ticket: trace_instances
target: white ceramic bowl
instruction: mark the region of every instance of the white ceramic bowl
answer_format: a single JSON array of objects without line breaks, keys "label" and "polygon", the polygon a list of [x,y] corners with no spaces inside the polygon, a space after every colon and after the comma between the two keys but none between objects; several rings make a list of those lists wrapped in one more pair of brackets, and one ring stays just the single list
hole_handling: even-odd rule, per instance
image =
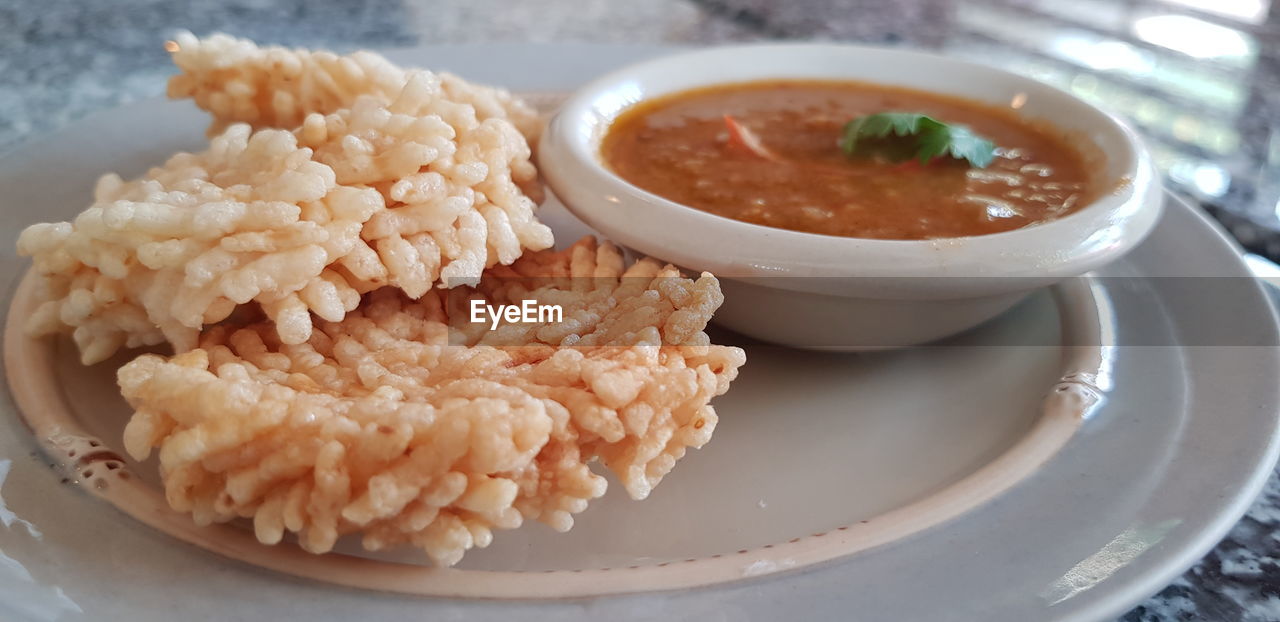
[{"label": "white ceramic bowl", "polygon": [[[1150,232],[1160,215],[1162,203],[1158,176],[1138,135],[1114,118],[1061,90],[999,69],[925,53],[830,44],[787,44],[715,48],[678,54],[626,67],[592,82],[575,93],[550,122],[539,148],[538,164],[552,190],[576,216],[618,244],[690,270],[712,272],[721,279],[726,298],[716,322],[753,337],[787,345],[855,350],[911,345],[935,340],[968,329],[1006,310],[1032,290],[1097,268],[1126,254]],[[1064,218],[1021,229],[988,235],[923,241],[862,239],[797,232],[741,222],[692,209],[641,189],[616,176],[602,161],[599,144],[620,112],[643,100],[708,85],[780,78],[856,80],[910,87],[1002,105],[1019,99],[1024,116],[1048,120],[1074,137],[1097,162],[1102,185],[1116,189]]]}]

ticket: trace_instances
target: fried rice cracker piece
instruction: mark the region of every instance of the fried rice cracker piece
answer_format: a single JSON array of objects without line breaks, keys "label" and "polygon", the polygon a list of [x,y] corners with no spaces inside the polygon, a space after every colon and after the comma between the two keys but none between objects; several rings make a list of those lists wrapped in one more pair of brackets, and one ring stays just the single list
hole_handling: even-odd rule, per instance
[{"label": "fried rice cracker piece", "polygon": [[[363,50],[340,56],[331,52],[273,46],[260,47],[251,41],[217,33],[202,39],[188,32],[179,32],[167,48],[181,73],[170,78],[168,89],[169,98],[189,98],[215,118],[208,131],[213,136],[233,123],[242,122],[261,128],[295,129],[309,113],[327,115],[353,106],[358,96],[373,96],[388,104],[395,99],[408,81],[409,73],[377,53]],[[450,73],[438,73],[438,78],[449,100],[473,106],[480,121],[493,118],[510,120],[531,142],[536,141],[542,123],[536,111],[503,89],[474,85]]]},{"label": "fried rice cracker piece", "polygon": [[[566,251],[533,253],[515,264],[517,271],[536,265],[572,266],[564,278],[612,279],[620,302],[570,335],[542,342],[530,331],[525,345],[454,345],[460,337],[447,308],[448,293],[436,291],[414,302],[390,287],[370,294],[366,303],[341,322],[323,322],[305,344],[283,345],[268,323],[213,327],[202,336],[199,349],[170,358],[146,354],[119,370],[120,389],[137,411],[124,432],[127,451],[141,460],[157,447],[169,503],[202,523],[252,517],[259,540],[273,544],[292,531],[307,551],[329,551],[340,535],[359,532],[370,550],[403,544],[420,548],[438,565],[453,565],[470,548],[488,546],[494,530],[518,527],[524,520],[539,520],[561,531],[572,528],[574,516],[605,491],[606,481],[587,466],[595,458],[616,473],[632,498],[644,498],[686,450],[708,442],[717,419],[709,400],[725,392],[745,357],[739,348],[708,345],[701,328],[676,344],[651,340],[683,310],[699,308],[703,326],[712,312],[695,295],[674,301],[665,292],[717,286],[709,274],[692,281],[646,266],[630,276],[591,277],[597,267],[621,265],[616,249],[584,241]],[[637,296],[659,309],[648,328],[617,329],[636,316],[624,302]],[[663,289],[667,280],[684,280],[683,288]],[[565,345],[590,339],[594,345]]]},{"label": "fried rice cracker piece", "polygon": [[360,248],[369,249],[359,236],[367,219],[385,208],[381,196],[373,189],[339,186],[331,167],[312,160],[312,150],[299,146],[293,134],[275,129],[252,133],[247,125],[237,125],[213,140],[205,153],[180,153],[139,179],[126,182],[114,174],[102,177],[95,188],[94,203],[71,222],[36,224],[23,231],[17,243],[19,254],[33,256],[35,271],[43,277],[45,299],[26,323],[31,335],[71,331],[86,364],[104,360],[119,348],[170,342],[179,352],[194,347],[201,326],[227,318],[239,304],[258,302],[286,340],[302,343],[310,332],[311,313],[337,320],[359,303],[360,293],[329,267]]},{"label": "fried rice cracker piece", "polygon": [[295,133],[233,125],[201,154],[178,154],[137,180],[126,182],[111,174],[99,180],[94,203],[72,222],[33,225],[19,237],[18,252],[32,257],[45,282],[44,301],[27,325],[32,335],[71,331],[86,364],[106,359],[119,348],[170,342],[179,353],[191,348],[201,326],[223,320],[241,304],[258,302],[287,343],[304,343],[312,331],[313,317],[337,322],[358,303],[361,294],[390,284],[417,298],[436,285],[474,284],[487,266],[511,263],[527,249],[544,249],[554,243],[550,229],[535,219],[536,204],[521,188],[536,182],[527,141],[508,123],[499,119],[478,120],[472,106],[450,100],[436,75],[415,73],[389,105],[371,97],[357,97],[353,109],[312,116]]},{"label": "fried rice cracker piece", "polygon": [[535,218],[537,204],[525,191],[538,185],[528,143],[510,123],[496,118],[480,119],[473,106],[451,100],[438,76],[427,72],[412,72],[402,91],[390,103],[368,96],[358,97],[352,107],[328,115],[310,114],[297,132],[301,144],[314,149],[316,160],[332,167],[339,185],[377,188],[388,208],[373,215],[360,234],[377,253],[378,262],[387,270],[385,280],[373,279],[365,289],[390,283],[416,298],[438,283],[448,287],[476,283],[486,267],[513,263],[524,251],[548,249],[554,242],[551,230]]},{"label": "fried rice cracker piece", "polygon": [[528,254],[512,265],[491,268],[476,289],[454,289],[445,301],[454,320],[465,319],[472,298],[481,298],[494,304],[519,304],[527,300],[543,304],[559,304],[564,311],[563,321],[507,323],[490,332],[487,325],[453,321],[454,328],[470,337],[469,343],[518,345],[532,342],[568,345],[661,344],[701,345],[708,343],[704,330],[707,321],[724,300],[717,280],[708,274],[696,280],[682,278],[678,269],[646,257],[626,267],[619,251],[610,244],[599,245],[589,235],[561,252]]}]

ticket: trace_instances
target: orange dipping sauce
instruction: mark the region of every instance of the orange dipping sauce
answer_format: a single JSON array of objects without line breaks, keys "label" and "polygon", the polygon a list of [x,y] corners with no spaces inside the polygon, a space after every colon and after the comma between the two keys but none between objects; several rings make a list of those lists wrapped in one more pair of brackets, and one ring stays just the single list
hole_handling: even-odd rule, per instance
[{"label": "orange dipping sauce", "polygon": [[[910,240],[981,235],[1011,230],[1063,216],[1092,201],[1099,194],[1084,158],[1061,133],[1048,125],[1023,119],[1015,111],[954,97],[869,83],[781,80],[724,85],[678,93],[637,105],[617,118],[602,143],[602,159],[622,178],[643,189],[690,207],[749,223],[804,232],[849,237]],[[945,123],[965,125],[997,145],[996,157],[988,168],[971,168],[966,161],[940,156],[926,165],[845,154],[837,145],[843,125],[856,117],[890,111],[925,113]],[[725,114],[754,134],[774,158],[765,158],[730,142]]]}]

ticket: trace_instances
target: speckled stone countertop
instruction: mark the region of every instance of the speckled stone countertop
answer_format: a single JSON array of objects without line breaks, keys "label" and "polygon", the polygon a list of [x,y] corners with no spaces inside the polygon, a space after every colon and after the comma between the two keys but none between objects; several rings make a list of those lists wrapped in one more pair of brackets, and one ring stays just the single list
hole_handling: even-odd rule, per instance
[{"label": "speckled stone countertop", "polygon": [[[818,39],[919,47],[998,65],[1056,84],[1131,120],[1145,133],[1172,187],[1198,200],[1250,249],[1275,259],[1280,256],[1280,90],[1280,8],[1267,0],[906,0],[875,2],[863,0],[647,0],[632,2],[597,0],[546,0],[521,3],[497,0],[363,0],[230,0],[206,3],[165,0],[0,0],[0,152],[15,148],[93,111],[160,94],[171,68],[159,42],[177,27],[202,33],[220,30],[266,42],[340,49],[488,41],[567,41],[701,44],[779,39]],[[1162,592],[1123,616],[1126,621],[1205,620],[1280,620],[1280,480],[1273,476],[1262,498],[1213,552]]]}]

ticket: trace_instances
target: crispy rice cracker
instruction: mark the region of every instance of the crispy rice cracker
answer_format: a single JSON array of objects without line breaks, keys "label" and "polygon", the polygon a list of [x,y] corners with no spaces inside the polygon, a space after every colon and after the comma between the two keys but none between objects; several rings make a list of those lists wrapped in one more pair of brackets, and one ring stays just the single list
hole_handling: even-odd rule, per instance
[{"label": "crispy rice cracker", "polygon": [[180,153],[137,180],[127,182],[112,174],[99,179],[93,204],[71,222],[37,224],[25,229],[18,241],[19,254],[30,255],[45,282],[44,302],[27,324],[31,335],[71,332],[86,364],[106,359],[119,348],[170,342],[179,353],[194,346],[200,327],[226,319],[239,305],[256,301],[274,322],[285,343],[304,343],[312,331],[312,315],[337,322],[359,302],[361,294],[389,284],[417,298],[437,284],[474,283],[486,267],[511,263],[526,249],[547,249],[553,242],[551,230],[534,218],[535,203],[521,188],[537,184],[528,144],[508,121],[491,117],[482,121],[472,105],[452,100],[434,73],[412,73],[397,96],[388,103],[377,97],[356,97],[352,109],[312,115],[294,132],[234,125],[213,140],[205,153]]},{"label": "crispy rice cracker", "polygon": [[[494,529],[518,527],[526,518],[540,520],[563,532],[590,500],[604,493],[606,481],[587,466],[595,458],[615,472],[632,498],[644,498],[686,451],[708,442],[717,420],[709,399],[725,392],[745,357],[739,348],[709,345],[703,327],[721,300],[717,281],[706,273],[695,281],[679,277],[673,269],[646,260],[624,270],[618,251],[586,239],[566,251],[530,253],[500,275],[486,277],[475,290],[436,291],[414,302],[392,288],[379,290],[341,322],[322,322],[306,344],[283,345],[269,323],[214,327],[202,336],[199,348],[169,359],[146,354],[119,370],[120,387],[136,411],[125,432],[126,449],[141,460],[157,447],[169,503],[202,523],[252,517],[259,540],[271,544],[293,531],[307,550],[324,553],[343,534],[361,532],[367,549],[405,543],[421,548],[436,564],[453,565],[470,548],[489,544]],[[564,302],[567,332],[547,323],[528,330],[468,335],[449,307],[477,294],[496,304],[533,297]]]},{"label": "crispy rice cracker", "polygon": [[[305,117],[313,113],[328,114],[353,106],[357,96],[372,95],[389,104],[408,82],[409,73],[375,52],[359,51],[346,55],[277,46],[258,47],[254,42],[219,33],[201,39],[188,32],[179,33],[173,42],[172,59],[182,72],[169,80],[168,95],[173,98],[189,98],[215,118],[209,130],[212,136],[233,123],[244,122],[259,128],[269,127],[291,129],[300,125]],[[533,109],[503,89],[475,85],[447,72],[437,76],[450,100],[473,106],[480,121],[492,118],[509,120],[534,143],[542,123]]]}]

